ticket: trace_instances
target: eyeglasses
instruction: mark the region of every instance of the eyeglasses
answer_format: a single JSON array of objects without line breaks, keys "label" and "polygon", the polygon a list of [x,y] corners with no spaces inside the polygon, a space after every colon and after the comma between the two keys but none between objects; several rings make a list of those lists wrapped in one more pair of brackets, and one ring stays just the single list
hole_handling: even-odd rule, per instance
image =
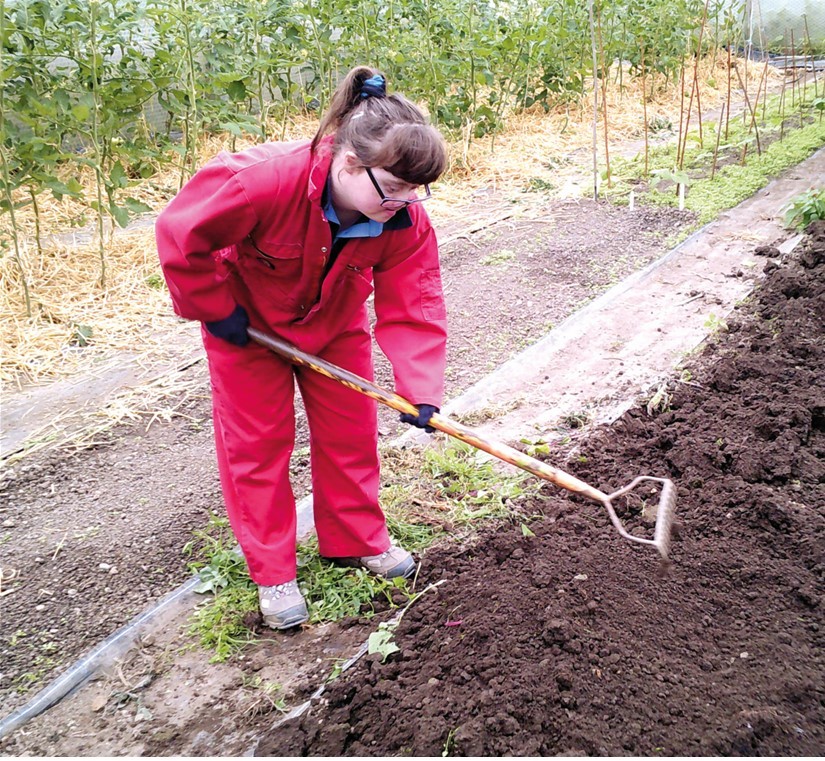
[{"label": "eyeglasses", "polygon": [[410,205],[423,202],[431,198],[431,192],[429,184],[424,184],[424,196],[414,199],[397,199],[386,196],[376,179],[370,167],[365,167],[368,176],[381,199],[380,206],[385,207],[389,204],[398,205],[396,208],[400,209]]}]

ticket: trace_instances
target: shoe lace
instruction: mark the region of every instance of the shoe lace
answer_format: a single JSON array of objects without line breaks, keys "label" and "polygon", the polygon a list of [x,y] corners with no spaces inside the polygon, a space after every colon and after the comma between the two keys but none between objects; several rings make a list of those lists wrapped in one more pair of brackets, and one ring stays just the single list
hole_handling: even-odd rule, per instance
[{"label": "shoe lace", "polygon": [[272,595],[275,599],[279,599],[297,590],[297,580],[271,586],[267,588],[267,591],[271,590]]},{"label": "shoe lace", "polygon": [[390,555],[396,547],[391,546],[389,549],[378,555],[374,556],[368,556],[368,558],[364,558],[364,560],[369,560],[373,562],[378,562],[382,561]]}]

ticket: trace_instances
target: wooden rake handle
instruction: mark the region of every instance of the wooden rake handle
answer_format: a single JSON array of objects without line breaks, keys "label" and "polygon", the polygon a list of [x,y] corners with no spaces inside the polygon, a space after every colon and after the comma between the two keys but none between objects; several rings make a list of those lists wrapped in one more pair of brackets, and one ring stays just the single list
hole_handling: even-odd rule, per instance
[{"label": "wooden rake handle", "polygon": [[[607,495],[569,474],[533,458],[508,445],[490,440],[471,429],[436,412],[429,421],[430,426],[506,462],[565,489],[604,504],[609,499]],[[295,364],[309,368],[402,413],[419,415],[417,407],[403,397],[388,391],[353,373],[301,350],[285,341],[254,328],[248,328],[248,334],[253,340]]]}]

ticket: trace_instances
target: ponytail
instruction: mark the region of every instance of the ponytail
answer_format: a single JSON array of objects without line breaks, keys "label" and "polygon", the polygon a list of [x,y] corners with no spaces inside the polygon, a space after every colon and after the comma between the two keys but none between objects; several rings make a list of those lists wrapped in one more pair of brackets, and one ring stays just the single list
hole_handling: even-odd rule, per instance
[{"label": "ponytail", "polygon": [[335,132],[333,151],[337,153],[344,145],[352,150],[365,167],[381,167],[400,179],[414,185],[426,184],[434,181],[443,173],[447,164],[446,146],[440,133],[428,123],[421,109],[400,94],[386,94],[386,81],[381,73],[368,67],[360,66],[351,70],[337,88],[327,111],[312,142],[312,150],[315,151],[323,137],[330,132]]}]

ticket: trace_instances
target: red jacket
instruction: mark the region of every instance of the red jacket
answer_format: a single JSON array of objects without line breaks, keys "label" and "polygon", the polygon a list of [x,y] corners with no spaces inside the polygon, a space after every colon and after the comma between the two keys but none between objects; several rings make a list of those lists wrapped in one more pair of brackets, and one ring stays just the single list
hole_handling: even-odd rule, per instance
[{"label": "red jacket", "polygon": [[351,238],[340,252],[326,277],[322,277],[332,246],[331,231],[320,202],[332,161],[330,137],[312,155],[307,141],[256,146],[239,154],[222,153],[199,170],[156,220],[156,235],[159,254],[176,313],[185,318],[209,322],[227,317],[238,302],[248,310],[253,326],[271,330],[309,353],[318,353],[340,333],[366,321],[366,300],[375,290],[376,340],[393,365],[397,392],[417,404],[442,405],[446,339],[446,318],[435,233],[420,203],[392,218],[401,229],[386,229],[378,238]]}]

